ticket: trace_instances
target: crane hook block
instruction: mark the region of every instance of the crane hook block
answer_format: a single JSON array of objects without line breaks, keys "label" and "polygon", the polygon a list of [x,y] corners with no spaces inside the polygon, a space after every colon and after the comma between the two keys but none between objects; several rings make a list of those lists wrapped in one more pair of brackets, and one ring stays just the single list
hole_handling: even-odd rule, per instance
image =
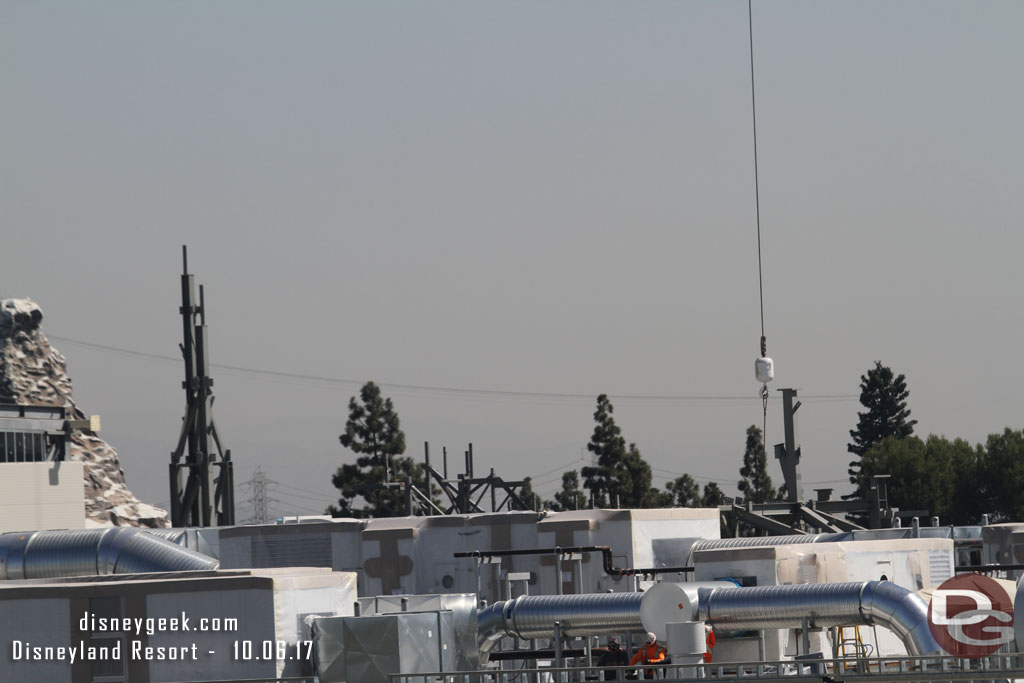
[{"label": "crane hook block", "polygon": [[774,376],[774,369],[772,359],[768,357],[760,357],[755,362],[755,372],[756,380],[761,383],[767,383],[773,380]]}]

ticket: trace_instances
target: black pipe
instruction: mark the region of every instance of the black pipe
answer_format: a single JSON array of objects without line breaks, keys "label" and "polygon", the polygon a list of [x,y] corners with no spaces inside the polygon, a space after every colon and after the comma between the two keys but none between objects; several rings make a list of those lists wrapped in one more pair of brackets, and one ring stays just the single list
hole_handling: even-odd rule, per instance
[{"label": "black pipe", "polygon": [[458,552],[454,553],[454,558],[483,558],[528,555],[563,554],[601,552],[603,557],[603,569],[608,575],[617,576],[650,575],[670,573],[694,572],[694,567],[690,566],[647,568],[615,568],[611,546],[601,546],[575,546],[548,548],[526,549],[517,549]]}]

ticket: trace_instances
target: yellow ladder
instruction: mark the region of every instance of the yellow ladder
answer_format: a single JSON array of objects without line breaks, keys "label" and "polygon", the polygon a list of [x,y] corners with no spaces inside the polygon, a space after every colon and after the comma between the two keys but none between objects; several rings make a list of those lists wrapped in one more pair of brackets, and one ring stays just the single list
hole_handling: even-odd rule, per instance
[{"label": "yellow ladder", "polygon": [[[838,634],[841,655],[844,660],[850,658],[851,654],[855,659],[867,659],[869,652],[869,646],[864,643],[860,633],[859,627],[856,626],[851,628],[854,632],[852,637],[847,637],[847,630],[852,627],[840,627]],[[849,670],[856,667],[855,663],[844,663],[844,669]]]}]

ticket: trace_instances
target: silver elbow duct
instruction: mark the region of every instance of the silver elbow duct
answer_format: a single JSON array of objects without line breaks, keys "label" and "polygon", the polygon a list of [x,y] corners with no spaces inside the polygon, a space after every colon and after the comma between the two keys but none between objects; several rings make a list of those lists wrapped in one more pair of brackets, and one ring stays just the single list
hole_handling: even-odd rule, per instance
[{"label": "silver elbow duct", "polygon": [[874,581],[866,584],[861,597],[862,610],[871,620],[895,632],[905,643],[910,654],[921,655],[943,651],[932,635],[928,620],[928,606],[922,598],[915,593],[887,581]]},{"label": "silver elbow duct", "polygon": [[866,582],[792,585],[704,590],[700,592],[699,616],[718,630],[725,631],[800,628],[805,617],[812,628],[823,628],[863,624],[883,626],[900,636],[910,655],[925,655],[942,651],[928,628],[927,606],[920,596],[893,583],[882,581]]},{"label": "silver elbow duct", "polygon": [[479,651],[483,662],[485,662],[490,651],[505,635],[514,635],[507,632],[505,626],[505,610],[510,607],[514,601],[500,601],[477,611],[477,638]]},{"label": "silver elbow duct", "polygon": [[0,580],[17,579],[44,579],[80,576],[217,569],[220,564],[217,560],[177,545],[169,541],[133,528],[115,528],[11,533],[0,535]]}]

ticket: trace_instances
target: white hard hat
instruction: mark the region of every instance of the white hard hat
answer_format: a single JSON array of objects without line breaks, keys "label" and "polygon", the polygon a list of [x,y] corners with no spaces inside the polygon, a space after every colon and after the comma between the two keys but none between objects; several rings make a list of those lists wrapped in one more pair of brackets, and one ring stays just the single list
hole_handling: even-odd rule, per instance
[{"label": "white hard hat", "polygon": [[654,644],[657,640],[657,638],[656,634],[652,632],[648,632],[646,637],[647,643]]}]

